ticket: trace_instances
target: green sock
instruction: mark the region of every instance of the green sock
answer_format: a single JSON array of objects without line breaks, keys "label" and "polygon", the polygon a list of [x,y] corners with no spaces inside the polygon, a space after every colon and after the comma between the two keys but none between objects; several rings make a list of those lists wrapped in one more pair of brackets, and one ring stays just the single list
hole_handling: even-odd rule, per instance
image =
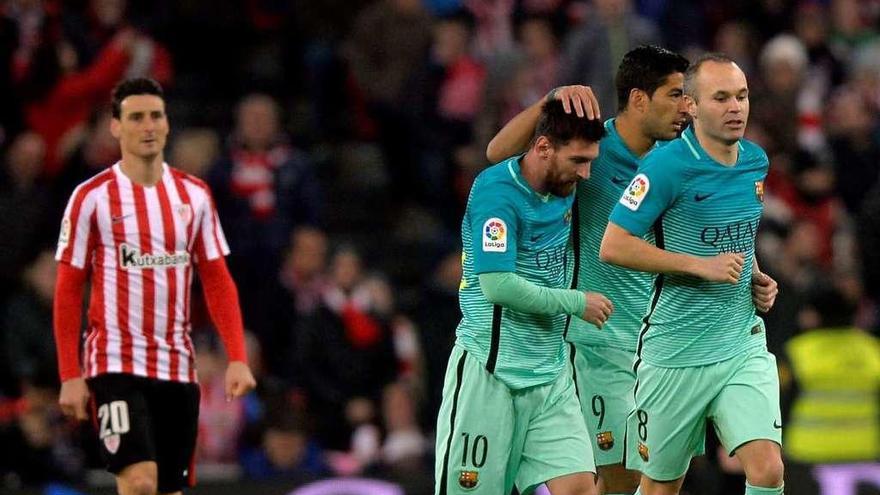
[{"label": "green sock", "polygon": [[747,482],[746,484],[745,495],[783,495],[784,484],[774,488],[761,487],[757,487],[752,485]]}]

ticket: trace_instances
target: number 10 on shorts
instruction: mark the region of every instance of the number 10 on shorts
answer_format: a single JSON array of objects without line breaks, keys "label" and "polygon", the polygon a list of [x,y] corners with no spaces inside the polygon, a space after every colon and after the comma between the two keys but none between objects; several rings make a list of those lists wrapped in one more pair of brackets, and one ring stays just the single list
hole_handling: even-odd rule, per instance
[{"label": "number 10 on shorts", "polygon": [[482,435],[478,435],[474,438],[472,447],[470,447],[471,434],[464,432],[461,435],[464,443],[461,465],[463,467],[467,467],[470,460],[470,466],[477,468],[481,468],[485,463],[488,453],[488,440],[486,436]]}]

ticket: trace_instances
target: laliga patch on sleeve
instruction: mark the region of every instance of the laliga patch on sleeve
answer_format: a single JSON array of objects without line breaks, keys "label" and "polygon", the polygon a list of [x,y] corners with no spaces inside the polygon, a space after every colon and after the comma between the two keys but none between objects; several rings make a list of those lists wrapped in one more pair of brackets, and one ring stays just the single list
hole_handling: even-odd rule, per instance
[{"label": "laliga patch on sleeve", "polygon": [[649,190],[650,184],[648,177],[643,174],[638,174],[633,179],[625,191],[619,202],[632,211],[637,211]]},{"label": "laliga patch on sleeve", "polygon": [[63,248],[67,247],[70,238],[71,228],[71,220],[67,217],[63,217],[59,238],[57,243]]},{"label": "laliga patch on sleeve", "polygon": [[484,252],[507,252],[507,228],[506,224],[502,219],[493,217],[484,222],[482,240],[482,248]]}]

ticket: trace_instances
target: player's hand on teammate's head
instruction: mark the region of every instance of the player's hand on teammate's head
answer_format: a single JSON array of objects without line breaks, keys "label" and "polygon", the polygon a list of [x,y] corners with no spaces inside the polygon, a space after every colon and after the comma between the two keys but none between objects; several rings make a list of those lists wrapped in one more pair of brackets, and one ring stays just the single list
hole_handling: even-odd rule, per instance
[{"label": "player's hand on teammate's head", "polygon": [[586,307],[581,319],[593,324],[600,328],[603,326],[613,312],[613,305],[609,299],[600,293],[592,292],[585,292],[586,303]]},{"label": "player's hand on teammate's head", "polygon": [[240,361],[231,361],[227,367],[225,378],[225,392],[227,401],[244,396],[256,387],[256,381],[248,365]]},{"label": "player's hand on teammate's head", "polygon": [[59,405],[64,415],[80,421],[84,421],[88,419],[87,405],[90,395],[85,379],[80,377],[62,381],[59,397]]},{"label": "player's hand on teammate's head", "polygon": [[772,277],[762,272],[755,270],[752,274],[752,296],[755,307],[760,311],[766,313],[773,307],[778,291],[778,284]]},{"label": "player's hand on teammate's head", "polygon": [[744,255],[740,253],[721,253],[715,256],[702,258],[700,277],[708,281],[733,284],[738,283],[741,276],[744,265]]},{"label": "player's hand on teammate's head", "polygon": [[592,120],[601,118],[598,100],[592,90],[589,86],[575,85],[556,87],[547,96],[547,101],[558,100],[562,102],[563,108],[566,113],[572,113],[573,110],[578,117],[585,117]]}]

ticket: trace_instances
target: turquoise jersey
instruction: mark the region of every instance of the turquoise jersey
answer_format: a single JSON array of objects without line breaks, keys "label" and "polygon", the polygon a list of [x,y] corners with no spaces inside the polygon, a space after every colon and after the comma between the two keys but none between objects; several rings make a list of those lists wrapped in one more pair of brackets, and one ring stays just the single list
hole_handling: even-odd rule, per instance
[{"label": "turquoise jersey", "polygon": [[[599,249],[611,212],[638,169],[639,158],[630,151],[616,130],[613,118],[604,122],[607,134],[600,142],[600,154],[592,164],[590,178],[578,184],[572,239],[574,254],[571,259],[576,263],[574,287],[583,291],[599,292],[609,298],[614,306],[614,311],[601,330],[593,324],[577,318],[572,318],[566,334],[566,341],[593,346],[605,346],[635,352],[642,318],[648,306],[654,275],[604,263],[599,260]],[[653,243],[653,233],[648,231],[645,236],[646,240]]]},{"label": "turquoise jersey", "polygon": [[650,303],[639,337],[637,352],[640,359],[654,366],[667,367],[699,366],[723,361],[752,347],[765,345],[762,320],[756,316],[751,293],[751,277],[756,235],[763,209],[763,186],[768,168],[768,156],[758,145],[745,140],[740,140],[738,160],[733,166],[725,166],[712,159],[699,144],[691,128],[678,139],[648,155],[612,212],[610,220],[634,235],[641,236],[653,228],[657,246],[668,251],[703,256],[734,252],[744,254],[745,265],[739,282],[735,285],[711,282],[693,276],[662,274],[656,276]]},{"label": "turquoise jersey", "polygon": [[485,170],[477,177],[472,187],[462,224],[463,274],[459,295],[463,317],[456,331],[457,343],[469,352],[500,380],[513,390],[552,382],[565,367],[565,351],[563,337],[566,314],[550,316],[522,313],[489,303],[481,291],[478,274],[494,272],[514,272],[532,283],[549,288],[566,288],[570,277],[567,268],[567,248],[572,214],[573,194],[565,198],[540,194],[531,189],[520,173],[520,156],[508,159]]}]

